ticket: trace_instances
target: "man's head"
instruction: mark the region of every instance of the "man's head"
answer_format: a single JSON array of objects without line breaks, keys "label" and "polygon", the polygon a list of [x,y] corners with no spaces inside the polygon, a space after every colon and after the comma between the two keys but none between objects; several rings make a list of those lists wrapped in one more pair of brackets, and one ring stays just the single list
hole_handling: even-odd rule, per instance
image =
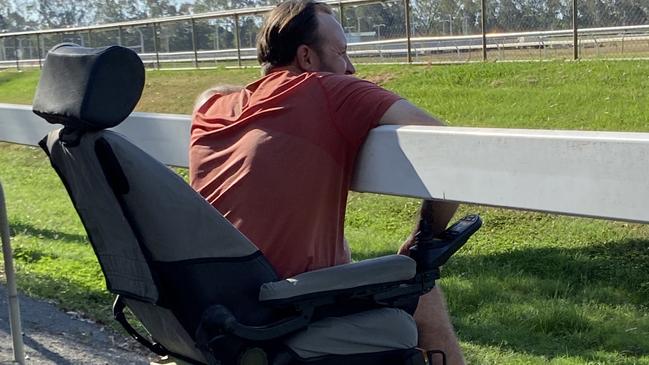
[{"label": "man's head", "polygon": [[292,65],[304,71],[322,71],[343,74],[353,74],[355,70],[346,53],[346,40],[342,28],[334,16],[328,5],[310,0],[288,0],[275,8],[268,16],[257,37],[257,53],[259,61],[265,74],[274,68]]}]

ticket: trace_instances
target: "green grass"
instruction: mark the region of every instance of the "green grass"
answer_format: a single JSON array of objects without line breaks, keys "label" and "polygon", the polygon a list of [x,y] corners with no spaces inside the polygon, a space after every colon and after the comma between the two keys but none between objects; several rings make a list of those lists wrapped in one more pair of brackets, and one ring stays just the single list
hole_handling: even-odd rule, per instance
[{"label": "green grass", "polygon": [[0,103],[31,104],[34,93],[37,85],[40,72],[32,70],[21,72],[5,70],[0,71],[0,90],[2,90],[0,98]]},{"label": "green grass", "polygon": [[[646,108],[649,101],[649,63],[644,61],[600,61],[566,62],[555,61],[542,63],[494,63],[445,66],[374,66],[360,65],[358,74],[391,89],[432,113],[457,126],[562,129],[649,131]],[[149,71],[143,97],[136,110],[171,113],[190,113],[196,96],[203,90],[214,84],[245,84],[259,75],[259,68],[179,71]],[[22,72],[0,71],[1,102],[30,104],[39,72],[31,70]]]},{"label": "green grass", "polygon": [[537,63],[484,64],[445,66],[412,67],[392,66],[383,71],[391,77],[384,85],[434,114],[442,117],[452,125],[484,127],[605,130],[648,131],[646,106],[649,99],[649,63],[640,61],[630,62],[559,62]]},{"label": "green grass", "polygon": [[40,149],[2,143],[0,147],[1,182],[4,186],[12,236],[12,242],[20,290],[30,295],[53,300],[60,304],[64,309],[79,311],[106,323],[109,318],[110,295],[106,292],[103,277],[93,252],[88,243],[82,226],[60,181],[49,165]]},{"label": "green grass", "polygon": [[[445,267],[441,283],[449,300],[450,312],[470,364],[649,364],[649,226],[464,205],[459,214],[476,211],[484,218],[484,226]],[[594,62],[574,62],[479,64],[452,66],[359,66],[359,74],[397,92],[456,126],[469,126],[637,131],[649,131],[649,62]],[[20,288],[30,295],[55,300],[62,308],[79,311],[109,324],[110,295],[106,293],[100,270],[80,223],[63,188],[39,149],[0,143],[0,176],[6,192]],[[356,260],[394,252],[414,224],[418,202],[412,199],[351,193],[347,213],[346,231]],[[221,70],[147,72],[147,86],[137,110],[189,114],[194,98],[205,88],[216,83],[243,84],[257,77],[259,69]],[[30,103],[39,72],[0,72],[0,102]]]}]

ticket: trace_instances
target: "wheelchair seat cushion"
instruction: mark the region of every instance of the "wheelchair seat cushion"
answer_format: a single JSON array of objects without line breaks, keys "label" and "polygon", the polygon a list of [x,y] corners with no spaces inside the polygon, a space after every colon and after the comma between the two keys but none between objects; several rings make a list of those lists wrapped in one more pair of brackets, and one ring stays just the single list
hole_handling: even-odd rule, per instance
[{"label": "wheelchair seat cushion", "polygon": [[417,346],[417,329],[414,318],[402,310],[394,308],[380,308],[340,317],[329,317],[313,323],[306,329],[290,337],[285,343],[296,355],[303,359],[334,355],[344,355],[368,353],[374,353],[404,349],[410,349]]}]

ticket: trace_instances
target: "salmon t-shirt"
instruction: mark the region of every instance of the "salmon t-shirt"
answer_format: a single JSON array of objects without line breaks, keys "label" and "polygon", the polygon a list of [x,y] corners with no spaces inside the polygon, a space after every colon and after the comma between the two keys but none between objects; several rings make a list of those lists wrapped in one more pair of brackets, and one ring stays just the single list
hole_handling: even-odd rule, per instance
[{"label": "salmon t-shirt", "polygon": [[370,129],[376,126],[385,112],[400,97],[372,83],[351,76],[326,73],[294,73],[278,70],[232,94],[215,94],[194,112],[192,124],[189,163],[191,185],[260,249],[281,277],[288,277],[307,271],[349,262],[350,254],[343,233],[346,201],[357,153]]}]

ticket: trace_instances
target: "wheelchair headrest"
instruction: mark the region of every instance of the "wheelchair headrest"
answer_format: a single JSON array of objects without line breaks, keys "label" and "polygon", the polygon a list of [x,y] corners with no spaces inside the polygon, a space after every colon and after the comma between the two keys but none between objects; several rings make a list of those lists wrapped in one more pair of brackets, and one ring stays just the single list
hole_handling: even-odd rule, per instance
[{"label": "wheelchair headrest", "polygon": [[144,84],[144,67],[138,55],[130,49],[118,46],[113,46],[98,48],[86,48],[65,42],[54,47],[47,55],[33,104],[33,112],[54,124],[62,124],[71,129],[84,131],[99,130],[116,126],[124,120],[132,111],[140,98]]}]

